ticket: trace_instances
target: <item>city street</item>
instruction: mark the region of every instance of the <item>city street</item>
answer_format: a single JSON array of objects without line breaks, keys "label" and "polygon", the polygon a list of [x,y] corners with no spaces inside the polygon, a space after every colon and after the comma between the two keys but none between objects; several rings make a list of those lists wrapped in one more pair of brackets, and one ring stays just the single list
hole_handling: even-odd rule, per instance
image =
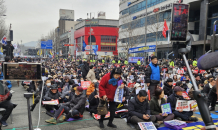
[{"label": "city street", "polygon": [[[13,94],[12,101],[13,103],[17,103],[18,105],[14,110],[12,114],[13,124],[11,124],[11,118],[10,116],[7,122],[9,126],[7,127],[3,127],[4,130],[29,130],[28,125],[27,106],[27,102],[25,98],[23,97],[23,93],[25,93],[26,92],[22,86],[18,87],[16,82],[12,82],[14,92]],[[47,124],[45,121],[45,120],[50,118],[49,116],[45,114],[45,110],[42,106],[41,112],[40,125],[39,129],[40,128],[43,130],[88,130],[86,129],[93,130],[100,130],[99,126],[98,121],[97,121],[91,117],[87,111],[84,112],[84,116],[82,120],[77,121],[60,123],[56,125]],[[135,129],[128,125],[127,124],[124,119],[115,118],[114,123],[116,126],[117,124],[119,130],[130,130]],[[35,109],[32,113],[32,117],[34,129],[37,125],[38,119],[38,111],[39,109],[38,104]],[[194,116],[198,117],[200,122],[201,118],[200,115],[194,114]],[[106,128],[102,130],[111,130],[111,128],[107,127],[104,127]],[[108,122],[107,119],[104,123],[105,126],[106,126]],[[215,112],[211,112],[214,113],[215,115]],[[31,102],[32,104],[32,99]]]}]

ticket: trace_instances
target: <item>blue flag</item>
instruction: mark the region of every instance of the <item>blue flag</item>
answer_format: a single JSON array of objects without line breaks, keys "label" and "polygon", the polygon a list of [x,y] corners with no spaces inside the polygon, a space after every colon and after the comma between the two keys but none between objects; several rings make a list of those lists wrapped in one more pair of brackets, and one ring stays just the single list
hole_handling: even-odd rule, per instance
[{"label": "blue flag", "polygon": [[98,45],[94,45],[97,47],[93,48],[93,50],[95,54],[96,55],[97,55]]},{"label": "blue flag", "polygon": [[82,51],[85,51],[86,45],[85,41],[83,41]]}]

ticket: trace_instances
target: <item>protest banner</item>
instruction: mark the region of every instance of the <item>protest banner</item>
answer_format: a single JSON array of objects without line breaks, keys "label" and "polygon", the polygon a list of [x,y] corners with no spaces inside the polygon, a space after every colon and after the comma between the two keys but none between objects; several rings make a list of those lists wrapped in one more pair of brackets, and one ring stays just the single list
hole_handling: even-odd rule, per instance
[{"label": "protest banner", "polygon": [[184,91],[182,94],[183,98],[189,100],[190,100],[190,98],[187,93],[187,92]]},{"label": "protest banner", "polygon": [[91,84],[91,81],[81,81],[81,87],[84,89],[82,90],[86,90]]},{"label": "protest banner", "polygon": [[197,105],[196,101],[192,100],[188,101],[184,100],[177,100],[176,107],[176,109],[174,110],[181,111],[179,110],[187,111],[191,111],[195,109],[193,108],[197,109]]},{"label": "protest banner", "polygon": [[157,130],[153,123],[151,122],[142,122],[138,123],[138,124],[141,130]]},{"label": "protest banner", "polygon": [[163,104],[162,103],[161,108],[163,115],[166,113],[167,114],[171,114],[172,112],[170,103],[165,103],[167,104]]},{"label": "protest banner", "polygon": [[121,80],[118,81],[118,86],[115,92],[114,100],[115,101],[113,102],[122,103],[123,96],[124,90],[123,88],[120,88],[123,81]]},{"label": "protest banner", "polygon": [[58,105],[59,104],[59,100],[57,99],[58,100],[46,101],[42,101],[43,105]]},{"label": "protest banner", "polygon": [[[101,115],[95,114],[94,115],[94,119],[99,120],[101,117]],[[105,115],[105,119],[109,118],[110,116],[110,112],[107,112],[109,113]]]}]

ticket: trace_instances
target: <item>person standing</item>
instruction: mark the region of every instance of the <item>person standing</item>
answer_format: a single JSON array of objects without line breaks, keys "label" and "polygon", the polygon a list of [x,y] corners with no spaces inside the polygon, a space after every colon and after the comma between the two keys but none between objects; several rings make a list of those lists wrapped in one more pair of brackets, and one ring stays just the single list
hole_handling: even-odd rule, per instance
[{"label": "person standing", "polygon": [[150,91],[150,96],[153,97],[153,96],[158,84],[160,83],[160,74],[161,70],[157,63],[158,61],[156,56],[152,56],[151,58],[151,62],[148,66],[145,72],[146,77],[145,78],[145,83],[146,83],[148,88]]},{"label": "person standing", "polygon": [[[110,119],[109,117],[108,127],[117,128],[117,126],[112,123],[114,119],[116,107],[116,103],[114,101],[115,92],[118,86],[118,82],[121,76],[122,72],[121,68],[115,68],[109,73],[108,73],[104,76],[103,76],[99,85],[99,96],[101,100],[100,102],[103,104],[105,104],[106,99],[107,100],[106,105],[107,107],[109,102]],[[101,119],[99,119],[99,122],[100,128],[104,128],[103,120],[104,120],[105,115],[101,115]],[[122,84],[121,86],[122,90],[124,88],[124,84]]]},{"label": "person standing", "polygon": [[195,58],[193,62],[193,66],[196,67],[197,65],[197,59]]},{"label": "person standing", "polygon": [[94,70],[94,66],[92,65],[91,64],[90,69],[86,77],[88,81],[92,81],[96,79],[95,76],[96,78]]}]

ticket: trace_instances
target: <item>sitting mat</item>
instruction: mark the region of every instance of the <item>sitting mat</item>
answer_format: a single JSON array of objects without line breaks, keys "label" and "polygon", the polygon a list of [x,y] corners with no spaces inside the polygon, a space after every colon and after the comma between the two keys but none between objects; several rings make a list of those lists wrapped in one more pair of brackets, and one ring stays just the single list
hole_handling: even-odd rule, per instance
[{"label": "sitting mat", "polygon": [[72,121],[81,120],[83,118],[70,118],[66,121],[68,122]]},{"label": "sitting mat", "polygon": [[[194,122],[192,123],[187,123],[187,127],[180,129],[181,130],[201,130],[202,127],[206,125],[202,122]],[[158,130],[174,130],[166,127],[160,127],[162,128],[158,128]],[[213,120],[215,125],[218,125],[218,120]]]},{"label": "sitting mat", "polygon": [[[213,119],[217,119],[218,117],[218,115],[211,113],[212,120]],[[200,115],[200,112],[196,112],[194,113]]]}]

